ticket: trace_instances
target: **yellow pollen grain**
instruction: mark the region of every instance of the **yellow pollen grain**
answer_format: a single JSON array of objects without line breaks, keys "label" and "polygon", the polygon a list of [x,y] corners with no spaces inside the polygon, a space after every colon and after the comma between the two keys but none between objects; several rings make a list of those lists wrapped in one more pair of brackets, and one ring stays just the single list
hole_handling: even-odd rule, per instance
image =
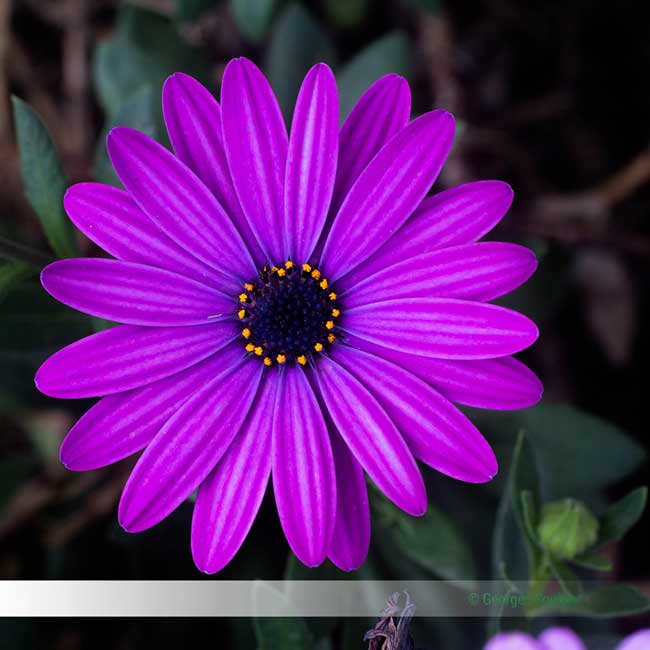
[{"label": "yellow pollen grain", "polygon": [[263,361],[263,362],[265,366],[269,367],[272,365],[272,361],[270,357],[266,357]]},{"label": "yellow pollen grain", "polygon": [[328,297],[329,297],[330,300],[333,301],[337,299],[337,295],[335,292],[331,292]]},{"label": "yellow pollen grain", "polygon": [[263,353],[263,348],[260,346],[256,346],[258,347],[255,347],[254,351],[257,356],[261,356]]},{"label": "yellow pollen grain", "polygon": [[325,323],[325,327],[329,330],[333,329],[335,325],[333,321],[330,320]]},{"label": "yellow pollen grain", "polygon": [[319,270],[315,269],[311,272],[311,277],[316,280],[319,280],[321,276],[321,274]]},{"label": "yellow pollen grain", "polygon": [[244,287],[247,291],[251,291],[254,289],[254,285],[250,283],[246,283],[245,285],[244,283]]},{"label": "yellow pollen grain", "polygon": [[276,360],[278,363],[279,364],[284,364],[286,361],[286,356],[282,354],[280,354],[276,356]]},{"label": "yellow pollen grain", "polygon": [[314,345],[314,349],[318,352],[321,352],[323,349],[323,344],[319,342],[318,342]]},{"label": "yellow pollen grain", "polygon": [[255,345],[251,343],[248,343],[245,348],[247,352],[251,353],[252,352],[254,351],[255,347]]},{"label": "yellow pollen grain", "polygon": [[278,276],[282,277],[286,275],[286,272],[284,268],[279,268],[277,271]]},{"label": "yellow pollen grain", "polygon": [[248,328],[244,328],[242,331],[242,336],[246,339],[248,339],[249,338],[251,334],[251,330]]},{"label": "yellow pollen grain", "polygon": [[336,308],[331,311],[333,317],[337,317],[340,316],[340,310]]},{"label": "yellow pollen grain", "polygon": [[308,264],[304,263],[302,266],[303,271],[310,273],[312,269],[312,267]]},{"label": "yellow pollen grain", "polygon": [[328,283],[327,279],[324,279],[320,282],[319,286],[324,290],[328,288]]},{"label": "yellow pollen grain", "polygon": [[274,273],[278,271],[278,267],[274,266],[272,266],[271,269],[271,273]]},{"label": "yellow pollen grain", "polygon": [[245,318],[246,314],[246,310],[244,309],[242,309],[238,311],[238,315],[239,319],[241,319]]},{"label": "yellow pollen grain", "polygon": [[329,343],[333,343],[336,338],[337,337],[333,334],[329,334],[328,337],[328,341]]},{"label": "yellow pollen grain", "polygon": [[239,296],[239,301],[243,303],[247,301],[248,297],[249,296],[245,293],[241,293]]},{"label": "yellow pollen grain", "polygon": [[289,261],[285,262],[285,265],[284,265],[286,269],[290,269],[293,268],[294,264],[291,260],[287,260]]},{"label": "yellow pollen grain", "polygon": [[297,361],[299,364],[303,366],[306,365],[307,361],[307,359],[305,355],[301,355],[297,357]]}]

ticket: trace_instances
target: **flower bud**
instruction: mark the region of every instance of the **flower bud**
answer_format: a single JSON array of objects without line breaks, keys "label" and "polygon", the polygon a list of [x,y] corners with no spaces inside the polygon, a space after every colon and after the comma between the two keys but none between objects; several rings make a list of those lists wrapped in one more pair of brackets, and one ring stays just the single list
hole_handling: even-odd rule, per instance
[{"label": "flower bud", "polygon": [[554,556],[563,559],[573,559],[595,544],[598,536],[599,522],[582,502],[568,498],[558,501],[548,503],[543,506],[539,525],[537,530],[540,544]]}]

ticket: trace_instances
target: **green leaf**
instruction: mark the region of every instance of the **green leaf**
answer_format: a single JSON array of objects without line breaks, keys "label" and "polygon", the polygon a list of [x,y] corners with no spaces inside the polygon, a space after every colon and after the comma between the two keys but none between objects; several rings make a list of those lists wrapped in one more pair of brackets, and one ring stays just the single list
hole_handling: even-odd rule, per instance
[{"label": "green leaf", "polygon": [[325,10],[330,21],[339,29],[351,29],[360,25],[366,16],[369,8],[369,0],[324,0]]},{"label": "green leaf", "polygon": [[575,598],[568,599],[564,602],[555,601],[537,608],[533,612],[535,616],[548,616],[552,614],[579,615],[585,615],[596,618],[612,618],[643,613],[650,610],[650,601],[640,592],[636,588],[625,585],[609,585],[592,591],[581,594]]},{"label": "green leaf", "polygon": [[94,177],[99,182],[116,186],[120,186],[120,182],[113,168],[107,153],[105,142],[108,132],[113,125],[126,126],[145,133],[154,138],[158,137],[154,107],[154,95],[150,85],[145,85],[130,96],[126,98],[115,115],[109,118],[110,128],[105,128],[99,140],[95,154],[94,169]]},{"label": "green leaf", "polygon": [[451,518],[442,512],[430,506],[423,517],[411,517],[399,511],[383,497],[374,492],[370,495],[375,509],[386,514],[386,510],[391,509],[385,520],[392,522],[378,535],[389,537],[395,551],[423,569],[440,578],[451,580],[474,580],[476,575],[475,565],[471,550],[466,543],[462,533]]},{"label": "green leaf", "polygon": [[289,124],[301,83],[308,70],[315,64],[319,62],[335,63],[335,51],[332,43],[316,19],[301,4],[290,4],[278,18],[266,56],[265,69],[268,78],[276,94],[286,120]]},{"label": "green leaf", "polygon": [[218,3],[214,0],[174,0],[176,15],[183,21],[194,21],[207,11],[214,8]]},{"label": "green leaf", "polygon": [[583,593],[582,586],[578,578],[564,562],[551,558],[547,556],[546,560],[553,576],[558,582],[565,593],[571,596],[577,596],[582,593]]},{"label": "green leaf", "polygon": [[530,541],[536,543],[537,536],[536,532],[537,522],[538,521],[536,509],[535,499],[529,490],[524,490],[520,493],[522,517],[524,529]]},{"label": "green leaf", "polygon": [[48,240],[54,251],[61,257],[73,257],[79,253],[74,237],[74,230],[63,208],[63,198],[67,185],[58,155],[50,136],[38,115],[23,101],[12,95],[13,110],[20,161],[21,174],[26,196],[39,219]]},{"label": "green leaf", "polygon": [[196,77],[201,81],[209,81],[209,66],[202,52],[186,43],[179,35],[178,26],[170,19],[157,13],[142,8],[126,5],[119,12],[115,30],[111,38],[101,43],[96,49],[94,63],[94,83],[109,124],[113,125],[111,121],[122,109],[127,98],[132,97],[145,86],[149,86],[153,93],[154,121],[159,134],[164,133],[160,97],[164,81],[171,74],[179,70]]},{"label": "green leaf", "polygon": [[[531,575],[533,567],[538,564],[539,555],[533,531],[529,531],[526,522],[539,508],[540,494],[539,477],[536,458],[526,435],[521,431],[515,445],[506,489],[503,494],[498,510],[494,530],[492,556],[494,578],[500,579],[504,572],[512,579],[526,579]],[[522,537],[526,544],[521,544]]]},{"label": "green leaf", "polygon": [[304,620],[299,618],[256,618],[254,624],[255,633],[259,650],[313,650],[314,640]]},{"label": "green leaf", "polygon": [[584,568],[599,571],[606,572],[612,570],[612,565],[609,559],[605,556],[599,553],[593,551],[589,551],[577,557],[572,559],[572,563]]},{"label": "green leaf", "polygon": [[400,74],[408,78],[412,71],[412,54],[408,36],[404,32],[394,31],[377,40],[368,46],[340,69],[337,77],[341,108],[341,119],[343,120],[363,93],[372,83],[385,74],[392,73]]},{"label": "green leaf", "polygon": [[22,280],[36,273],[38,271],[31,265],[23,262],[15,261],[11,261],[0,265],[0,301]]},{"label": "green leaf", "polygon": [[598,539],[598,546],[620,540],[625,534],[625,533],[637,523],[644,511],[646,504],[648,491],[647,487],[642,487],[634,490],[610,507],[600,519],[600,533]]},{"label": "green leaf", "polygon": [[231,0],[231,7],[234,19],[243,36],[254,43],[259,43],[266,35],[270,27],[273,18],[282,1],[280,0]]}]

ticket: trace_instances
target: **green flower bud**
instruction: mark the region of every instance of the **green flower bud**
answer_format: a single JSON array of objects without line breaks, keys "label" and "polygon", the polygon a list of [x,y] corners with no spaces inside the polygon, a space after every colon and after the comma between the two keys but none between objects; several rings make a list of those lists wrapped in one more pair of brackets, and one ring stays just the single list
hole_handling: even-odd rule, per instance
[{"label": "green flower bud", "polygon": [[544,548],[556,557],[569,560],[575,558],[596,543],[598,536],[599,522],[582,502],[568,498],[560,501],[548,503],[543,506],[539,525],[537,529],[539,541]]}]

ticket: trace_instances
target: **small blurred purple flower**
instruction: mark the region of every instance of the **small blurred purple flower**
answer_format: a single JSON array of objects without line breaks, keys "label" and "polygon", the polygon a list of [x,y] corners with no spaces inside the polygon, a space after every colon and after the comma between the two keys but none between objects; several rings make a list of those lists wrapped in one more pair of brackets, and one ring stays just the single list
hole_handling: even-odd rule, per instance
[{"label": "small blurred purple flower", "polygon": [[[536,639],[524,633],[517,632],[503,633],[496,636],[489,641],[483,650],[587,650],[586,646],[574,632],[567,628],[548,628]],[[615,650],[650,650],[650,629],[638,631],[629,636],[616,646]]]},{"label": "small blurred purple flower", "polygon": [[410,92],[405,80],[393,74],[378,80],[362,97],[339,131],[337,84],[330,69],[321,63],[309,71],[300,90],[289,135],[269,83],[251,61],[237,58],[225,69],[220,105],[200,83],[181,73],[168,78],[163,91],[164,116],[175,155],[142,133],[118,126],[108,135],[108,153],[126,191],[93,183],[75,184],[65,195],[65,209],[81,231],[116,259],[68,259],[50,265],[41,274],[44,288],[67,306],[123,324],[79,341],[48,358],[35,376],[42,393],[61,398],[103,397],[72,429],[61,447],[61,460],[70,470],[88,470],[114,463],[145,448],[128,481],[119,506],[119,522],[128,531],[142,531],[160,522],[198,488],[192,526],[192,550],[197,567],[210,574],[223,568],[236,553],[253,523],[271,475],[282,528],[297,558],[311,567],[328,557],[344,571],[358,568],[366,557],[371,529],[364,471],[397,506],[415,516],[426,512],[426,490],[415,459],[461,481],[488,482],[497,472],[496,458],[484,437],[451,402],[492,409],[518,409],[538,402],[543,388],[533,373],[510,356],[535,342],[538,328],[521,314],[487,303],[524,283],[537,268],[533,253],[517,245],[476,241],[496,225],[510,206],[513,191],[503,182],[475,182],[425,198],[444,163],[453,141],[454,119],[444,111],[432,111],[410,122]]}]

